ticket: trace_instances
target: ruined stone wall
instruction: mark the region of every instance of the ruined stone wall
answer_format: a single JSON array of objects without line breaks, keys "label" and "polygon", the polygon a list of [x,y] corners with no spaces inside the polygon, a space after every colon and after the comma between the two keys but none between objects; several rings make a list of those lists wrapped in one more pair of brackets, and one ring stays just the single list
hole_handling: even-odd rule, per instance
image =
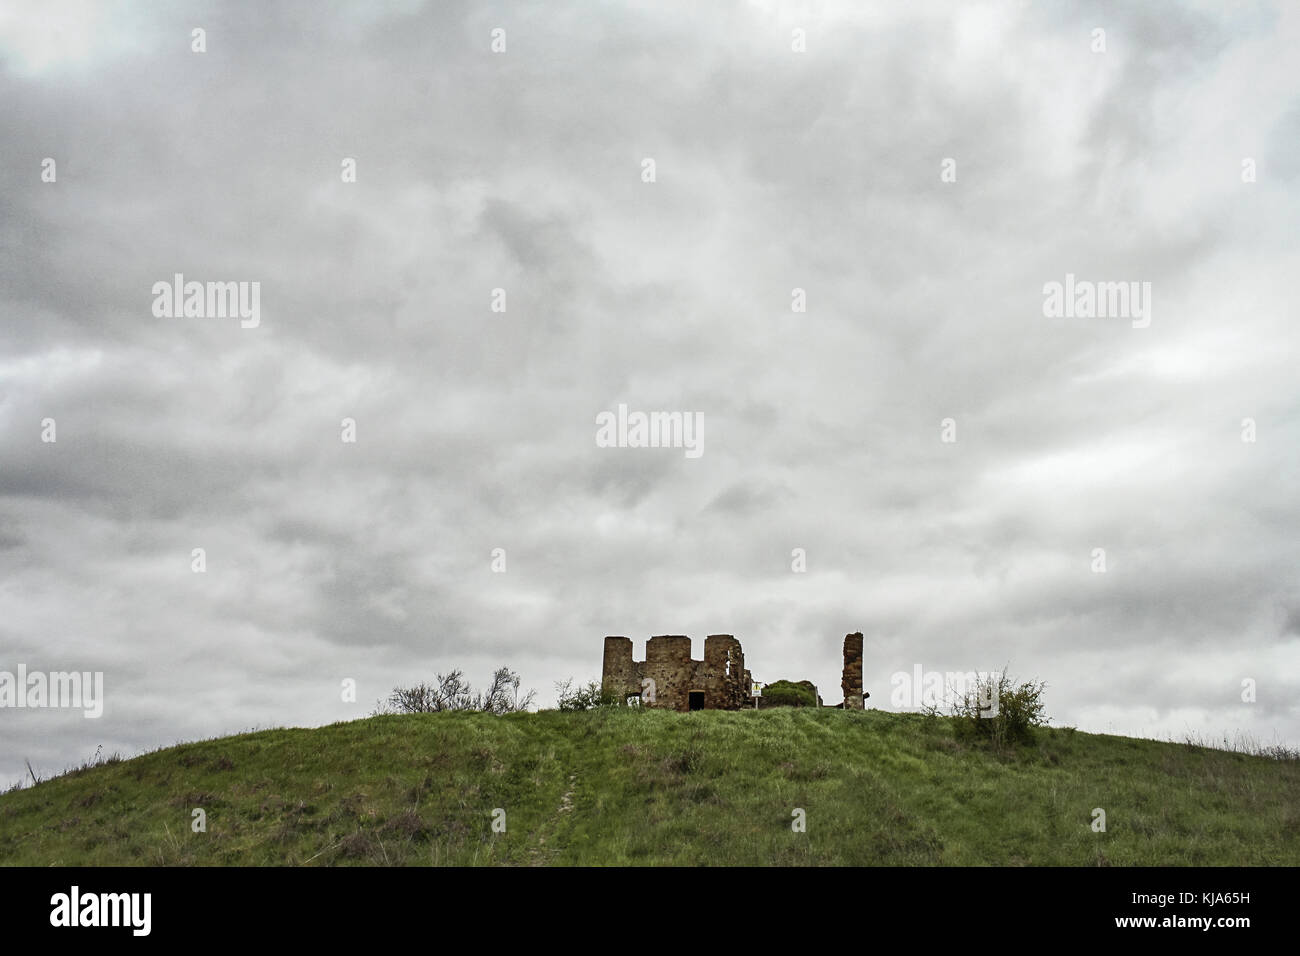
[{"label": "ruined stone wall", "polygon": [[643,699],[643,705],[682,711],[689,710],[689,691],[695,687],[695,662],[691,660],[691,641],[688,636],[653,636],[646,643],[646,659],[641,668],[642,676],[651,678],[655,683],[655,700],[653,704]]},{"label": "ruined stone wall", "polygon": [[[623,635],[605,637],[601,690],[621,696],[642,695],[642,706],[683,711],[689,711],[691,691],[703,692],[703,708],[731,710],[754,705],[751,695],[752,675],[746,667],[741,643],[733,635],[707,635],[702,660],[691,659],[691,638],[678,635],[653,636],[646,642],[646,661],[635,662],[632,641]],[[865,697],[862,675],[864,640],[862,632],[845,635],[842,680],[843,704],[833,706],[863,710]],[[653,702],[643,691],[643,678],[654,680],[655,696]],[[816,688],[808,685],[816,696]]]},{"label": "ruined stone wall", "polygon": [[625,636],[607,636],[604,641],[604,653],[602,673],[602,692],[611,693],[623,698],[640,692],[640,668],[633,658],[633,641]]},{"label": "ruined stone wall", "polygon": [[708,635],[704,645],[705,709],[735,709],[749,702],[750,687],[745,675],[744,657],[740,642],[731,635]]},{"label": "ruined stone wall", "polygon": [[745,667],[742,646],[732,635],[709,635],[705,641],[703,660],[692,660],[690,637],[660,634],[647,640],[645,662],[634,661],[631,639],[620,636],[606,636],[602,676],[602,690],[623,696],[642,694],[642,678],[654,680],[655,696],[653,702],[643,693],[642,706],[685,711],[689,709],[691,691],[704,693],[704,709],[733,709],[752,705],[750,694],[752,676]]},{"label": "ruined stone wall", "polygon": [[864,706],[862,675],[863,641],[863,634],[859,632],[846,635],[844,642],[844,661],[842,677],[842,687],[844,695],[844,708],[862,710]]}]

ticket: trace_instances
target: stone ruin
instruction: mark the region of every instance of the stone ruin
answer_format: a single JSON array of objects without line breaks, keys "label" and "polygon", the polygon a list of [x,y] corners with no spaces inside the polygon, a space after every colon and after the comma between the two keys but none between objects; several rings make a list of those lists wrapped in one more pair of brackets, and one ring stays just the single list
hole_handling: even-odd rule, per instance
[{"label": "stone ruin", "polygon": [[710,635],[705,638],[703,660],[691,660],[691,638],[686,636],[653,636],[646,643],[645,662],[634,662],[632,640],[623,636],[609,636],[605,638],[602,680],[602,691],[624,697],[640,697],[642,706],[683,711],[702,709],[737,709],[751,703],[751,674],[744,666],[744,655],[739,642],[732,635]]},{"label": "stone ruin", "polygon": [[863,693],[862,664],[864,636],[861,632],[845,635],[843,653],[842,689],[844,696],[843,709],[864,710],[864,698],[870,696]]},{"label": "stone ruin", "polygon": [[[703,660],[691,659],[691,638],[687,636],[660,635],[647,639],[645,661],[634,661],[632,640],[624,636],[605,636],[601,691],[623,698],[639,698],[642,706],[681,711],[708,709],[732,710],[753,706],[751,673],[745,666],[744,655],[739,641],[733,635],[710,635],[705,638]],[[863,710],[865,697],[862,685],[863,636],[861,632],[845,636],[843,679],[844,702],[839,707]]]}]

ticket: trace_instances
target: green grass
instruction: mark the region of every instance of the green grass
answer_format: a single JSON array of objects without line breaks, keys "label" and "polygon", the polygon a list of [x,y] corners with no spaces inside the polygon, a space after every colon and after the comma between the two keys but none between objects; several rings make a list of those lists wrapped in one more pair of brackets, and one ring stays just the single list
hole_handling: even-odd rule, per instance
[{"label": "green grass", "polygon": [[[1042,728],[1034,745],[1003,754],[957,740],[947,719],[871,711],[775,709],[755,712],[553,711],[497,717],[472,712],[378,717],[314,729],[278,729],[189,744],[83,769],[0,797],[0,862],[18,865],[652,864],[1113,865],[1300,865],[1300,764],[1194,746]],[[206,810],[207,833],[191,832],[191,810]],[[1107,832],[1090,829],[1096,806],[1107,812]],[[492,832],[493,809],[505,809],[506,833]],[[806,812],[806,833],[792,832],[793,809]]]}]

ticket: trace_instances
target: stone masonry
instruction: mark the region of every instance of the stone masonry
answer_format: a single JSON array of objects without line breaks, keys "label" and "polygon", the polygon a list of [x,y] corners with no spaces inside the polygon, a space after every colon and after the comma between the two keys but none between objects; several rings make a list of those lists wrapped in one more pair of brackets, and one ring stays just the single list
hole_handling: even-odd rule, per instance
[{"label": "stone masonry", "polygon": [[[623,698],[640,697],[641,706],[682,711],[705,709],[733,710],[754,705],[751,673],[745,666],[744,654],[739,641],[733,635],[710,635],[705,638],[703,660],[691,659],[691,640],[688,636],[662,635],[647,639],[645,661],[634,661],[633,641],[625,636],[605,636],[601,691]],[[859,632],[845,636],[842,684],[844,702],[836,707],[863,710],[866,695],[863,689],[863,634]]]},{"label": "stone masonry", "polygon": [[623,697],[640,696],[642,706],[683,711],[698,709],[735,709],[752,705],[750,672],[744,667],[744,657],[740,642],[731,635],[710,635],[705,638],[703,660],[691,659],[691,639],[686,636],[661,635],[648,638],[644,663],[633,660],[633,642],[625,636],[606,636],[604,646],[602,690]]},{"label": "stone masonry", "polygon": [[864,706],[862,668],[863,646],[864,638],[861,632],[845,635],[843,657],[842,688],[844,695],[843,708],[862,710]]}]

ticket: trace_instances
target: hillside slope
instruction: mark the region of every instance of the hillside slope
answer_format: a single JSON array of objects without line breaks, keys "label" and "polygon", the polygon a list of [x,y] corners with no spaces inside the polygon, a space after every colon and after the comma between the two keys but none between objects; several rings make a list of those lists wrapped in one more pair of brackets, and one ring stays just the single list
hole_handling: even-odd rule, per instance
[{"label": "hillside slope", "polygon": [[[1300,865],[1300,764],[1152,741],[1043,728],[1035,745],[1008,757],[956,741],[948,721],[874,711],[780,709],[755,712],[554,711],[498,717],[468,713],[378,717],[314,729],[272,730],[189,744],[79,771],[0,797],[0,863],[37,866],[87,864],[267,865],[394,864],[809,864]],[[1106,833],[1089,828],[1097,807],[1106,810]],[[206,811],[206,833],[190,828],[195,807]],[[493,832],[493,810],[504,810],[505,832]],[[792,831],[796,808],[805,812],[806,832]]]}]

